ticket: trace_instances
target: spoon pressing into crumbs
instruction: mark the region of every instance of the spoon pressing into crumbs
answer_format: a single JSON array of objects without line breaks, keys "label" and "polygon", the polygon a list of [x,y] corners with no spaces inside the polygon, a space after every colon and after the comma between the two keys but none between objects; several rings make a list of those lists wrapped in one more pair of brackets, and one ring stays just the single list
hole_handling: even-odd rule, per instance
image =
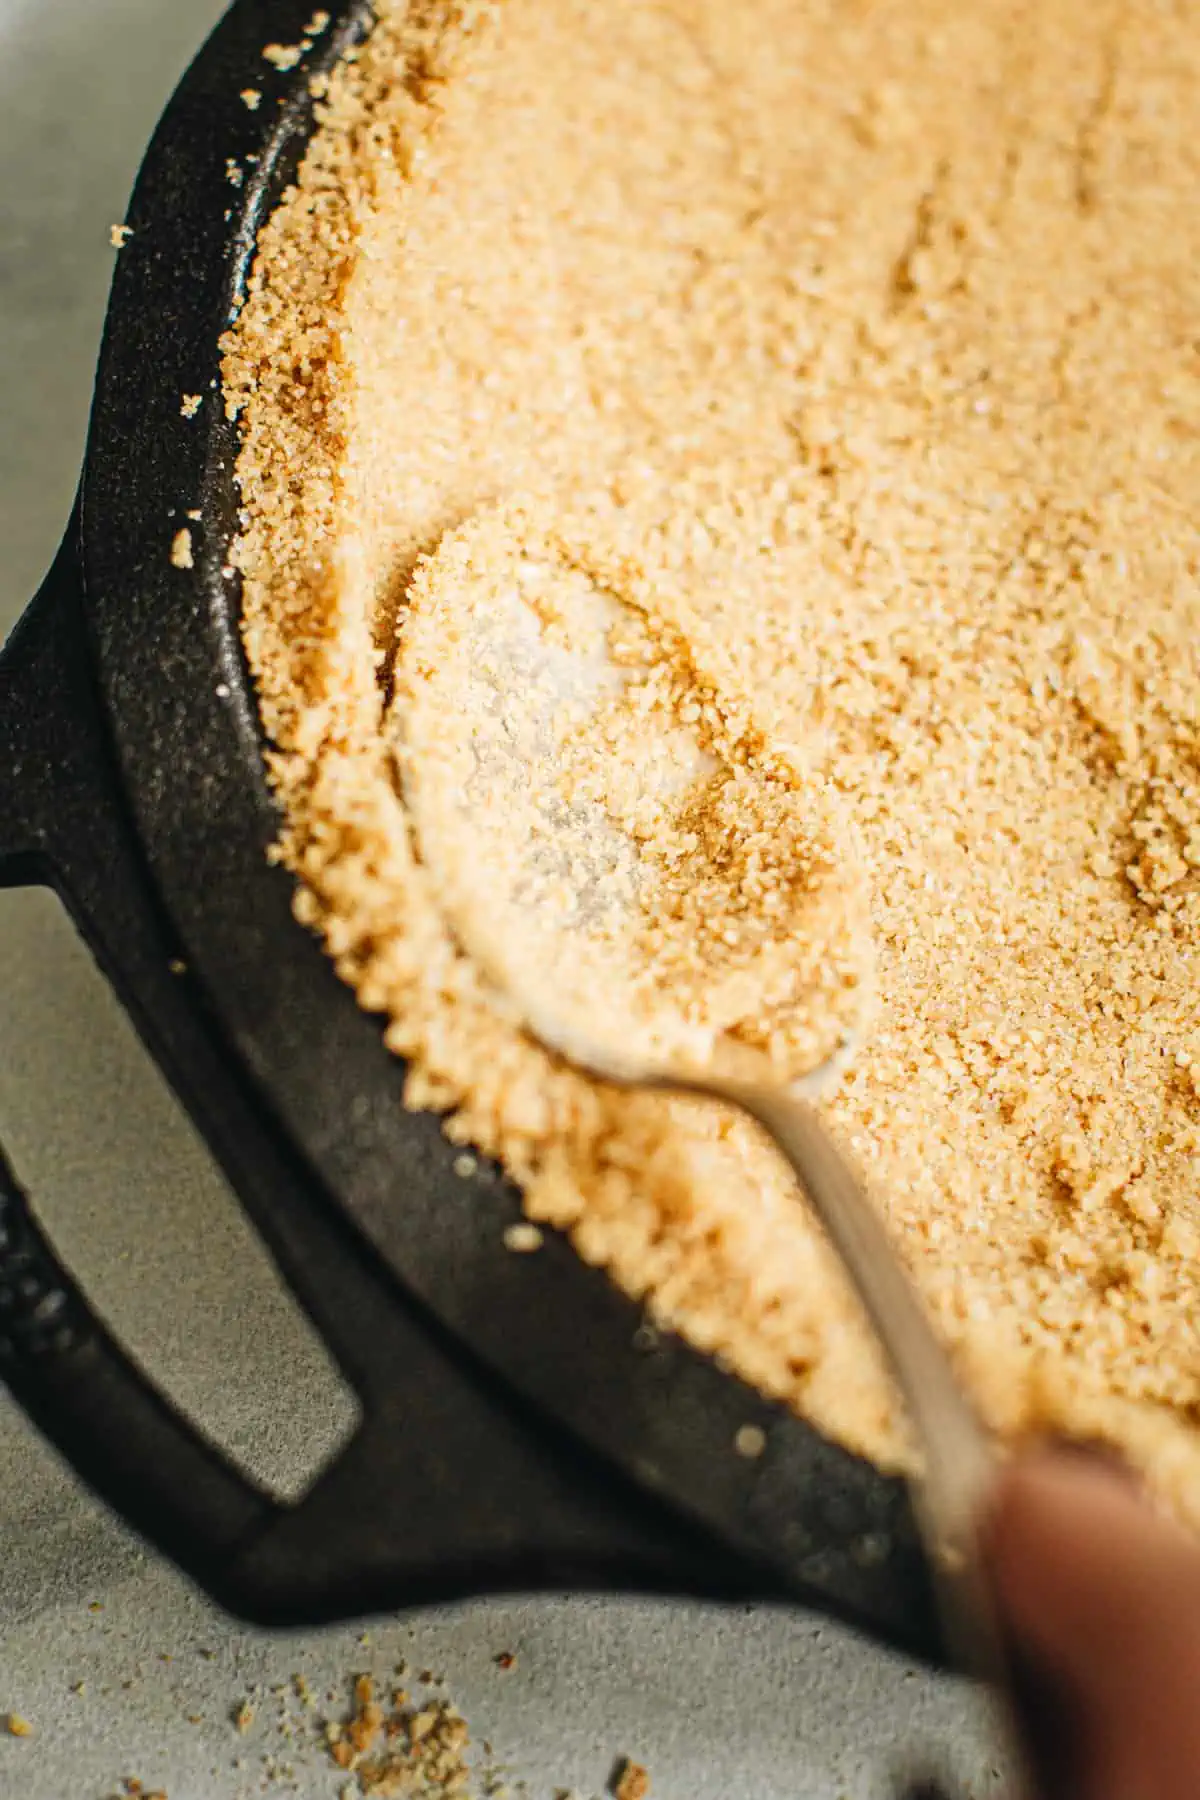
[{"label": "spoon pressing into crumbs", "polygon": [[867,896],[857,861],[823,786],[757,742],[738,707],[690,664],[687,644],[645,605],[595,511],[574,541],[514,508],[480,515],[446,539],[415,575],[396,674],[395,743],[415,842],[442,911],[456,935],[522,1018],[553,1015],[557,1031],[617,1045],[633,1060],[685,1058],[696,1068],[754,1050],[781,1084],[827,1079],[843,1065],[866,1023],[872,988]]}]

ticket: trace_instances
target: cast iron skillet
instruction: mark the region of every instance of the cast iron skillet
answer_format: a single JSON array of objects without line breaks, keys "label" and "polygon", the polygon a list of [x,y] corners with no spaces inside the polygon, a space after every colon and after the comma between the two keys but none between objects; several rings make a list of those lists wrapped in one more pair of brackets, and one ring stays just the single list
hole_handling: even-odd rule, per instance
[{"label": "cast iron skillet", "polygon": [[[294,72],[280,73],[260,55],[268,41],[299,42],[312,0],[237,0],[183,82],[159,126],[137,184],[111,295],[80,497],[53,570],[0,657],[0,885],[47,883],[57,891],[362,1402],[359,1434],[298,1504],[284,1508],[255,1487],[175,1412],[96,1319],[51,1250],[0,1157],[0,1368],[23,1405],[91,1486],[227,1608],[255,1622],[299,1623],[504,1587],[615,1587],[727,1597],[798,1596],[915,1652],[938,1654],[924,1566],[902,1490],[680,1344],[639,1330],[638,1310],[557,1239],[531,1258],[503,1250],[503,1226],[520,1215],[515,1195],[494,1169],[464,1183],[434,1119],[403,1112],[400,1069],[319,948],[290,918],[291,879],[266,859],[277,823],[264,779],[257,713],[238,644],[238,585],[222,570],[236,521],[235,434],[219,407],[217,338],[235,314],[259,226],[294,174],[312,119],[308,80],[363,37],[371,19],[363,0],[332,5],[333,23]],[[170,565],[170,540],[196,507],[194,570]],[[765,1430],[766,1453],[748,1462],[731,1447],[746,1423]],[[181,418],[182,394],[205,395],[199,418]],[[247,172],[239,189],[227,179],[229,158]],[[256,112],[239,97],[250,86],[264,95]]]}]

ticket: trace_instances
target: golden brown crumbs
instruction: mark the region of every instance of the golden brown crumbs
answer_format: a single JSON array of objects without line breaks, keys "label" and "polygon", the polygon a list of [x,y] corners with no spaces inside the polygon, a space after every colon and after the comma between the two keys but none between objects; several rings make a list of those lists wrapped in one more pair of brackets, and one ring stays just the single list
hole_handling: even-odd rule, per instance
[{"label": "golden brown crumbs", "polygon": [[626,1758],[622,1762],[612,1785],[613,1800],[646,1800],[651,1786],[649,1774],[644,1767],[631,1759]]},{"label": "golden brown crumbs", "polygon": [[767,1437],[762,1427],[748,1424],[739,1428],[734,1437],[734,1447],[738,1455],[748,1460],[753,1460],[762,1456],[765,1451],[767,1443]]},{"label": "golden brown crumbs", "polygon": [[181,570],[191,570],[194,566],[193,540],[190,528],[184,527],[176,532],[172,540],[170,555],[170,561],[175,568]]},{"label": "golden brown crumbs", "polygon": [[273,42],[264,47],[262,57],[280,72],[287,72],[297,66],[304,54],[301,45],[286,46]]},{"label": "golden brown crumbs", "polygon": [[247,109],[253,112],[259,109],[262,99],[261,91],[251,88],[241,90],[240,97]]},{"label": "golden brown crumbs", "polygon": [[540,1228],[527,1222],[512,1224],[505,1229],[503,1236],[504,1247],[511,1252],[519,1254],[527,1254],[535,1252],[541,1248],[544,1242],[544,1234]]},{"label": "golden brown crumbs", "polygon": [[415,1708],[398,1692],[390,1712],[377,1700],[374,1680],[366,1674],[355,1679],[353,1705],[348,1717],[326,1724],[326,1743],[333,1762],[356,1777],[353,1792],[383,1800],[403,1796],[405,1800],[449,1800],[466,1793],[471,1776],[466,1758],[470,1735],[465,1721],[451,1702],[440,1699]]},{"label": "golden brown crumbs", "polygon": [[496,1655],[494,1659],[497,1668],[504,1672],[508,1672],[515,1668],[518,1660],[516,1654],[510,1651],[504,1651]]},{"label": "golden brown crumbs", "polygon": [[133,234],[132,227],[122,224],[112,224],[109,231],[110,244],[115,250],[122,250]]},{"label": "golden brown crumbs", "polygon": [[812,0],[681,0],[669,9],[564,0],[382,0],[373,36],[330,83],[296,189],[265,226],[243,316],[225,342],[225,405],[242,423],[244,631],[287,823],[279,850],[302,884],[297,907],[407,1062],[407,1104],[443,1113],[452,1141],[505,1165],[534,1224],[553,1224],[664,1321],[851,1447],[894,1467],[906,1458],[894,1397],[820,1238],[769,1153],[735,1120],[655,1095],[610,1095],[525,1041],[451,931],[396,778],[414,633],[440,603],[511,597],[514,571],[544,555],[550,521],[586,574],[625,522],[638,610],[702,679],[718,732],[744,721],[780,771],[769,801],[817,809],[800,832],[868,894],[877,1008],[868,1038],[824,1112],[871,1179],[928,1305],[992,1425],[1008,1434],[1046,1426],[1115,1443],[1180,1515],[1200,1524],[1200,1022],[1195,995],[1200,902],[1200,429],[1200,216],[1195,201],[1200,15],[1174,0],[918,0],[833,8]]},{"label": "golden brown crumbs", "polygon": [[227,182],[236,189],[240,189],[244,182],[244,171],[234,158],[227,158],[225,168]]},{"label": "golden brown crumbs", "polygon": [[34,1728],[30,1721],[19,1713],[11,1712],[5,1715],[4,1727],[9,1736],[20,1738],[27,1738],[34,1735]]},{"label": "golden brown crumbs", "polygon": [[251,1728],[255,1719],[255,1708],[248,1699],[242,1699],[235,1708],[232,1715],[232,1722],[237,1732],[241,1735],[245,1735]]},{"label": "golden brown crumbs", "polygon": [[180,406],[180,413],[183,418],[190,419],[195,417],[203,404],[203,395],[183,395]]},{"label": "golden brown crumbs", "polygon": [[322,9],[315,12],[304,28],[304,37],[314,40],[325,32],[331,21],[331,16],[328,11]]}]

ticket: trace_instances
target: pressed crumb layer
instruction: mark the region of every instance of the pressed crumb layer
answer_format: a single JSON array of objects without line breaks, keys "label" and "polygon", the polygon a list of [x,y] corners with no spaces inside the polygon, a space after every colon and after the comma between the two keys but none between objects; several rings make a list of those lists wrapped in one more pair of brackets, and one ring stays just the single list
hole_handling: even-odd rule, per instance
[{"label": "pressed crumb layer", "polygon": [[1048,1425],[1118,1444],[1180,1515],[1200,1525],[1200,988],[1200,207],[1200,19],[1188,5],[1091,0],[680,0],[647,7],[577,0],[390,0],[364,48],[331,81],[298,182],[264,229],[243,313],[225,343],[226,406],[241,419],[245,628],[286,822],[278,853],[301,881],[297,907],[408,1063],[407,1104],[443,1112],[450,1137],[504,1160],[534,1221],[555,1226],[658,1316],[849,1446],[892,1468],[906,1460],[903,1421],[832,1260],[774,1160],[745,1125],[710,1108],[606,1090],[550,1058],[521,1034],[453,935],[404,801],[408,621],[467,547],[474,593],[507,582],[548,519],[571,518],[583,564],[600,554],[589,520],[622,517],[630,568],[650,570],[714,715],[748,724],[756,770],[795,794],[796,818],[832,820],[869,898],[874,1002],[870,1032],[825,1114],[870,1178],[935,1319],[989,1419],[1005,1434]]}]

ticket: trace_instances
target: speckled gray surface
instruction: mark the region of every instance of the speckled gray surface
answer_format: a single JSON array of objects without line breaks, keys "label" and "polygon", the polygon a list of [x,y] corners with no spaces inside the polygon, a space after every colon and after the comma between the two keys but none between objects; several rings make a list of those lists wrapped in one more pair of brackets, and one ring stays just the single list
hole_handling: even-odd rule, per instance
[{"label": "speckled gray surface", "polygon": [[[362,1667],[386,1674],[401,1656],[444,1674],[473,1725],[533,1796],[601,1790],[617,1755],[634,1754],[650,1768],[655,1800],[865,1800],[890,1794],[894,1770],[925,1747],[942,1746],[966,1791],[983,1797],[999,1787],[977,1707],[967,1694],[806,1615],[590,1600],[484,1604],[295,1638],[249,1633],[224,1620],[81,1493],[8,1402],[0,1401],[0,1713],[15,1709],[35,1726],[31,1738],[0,1738],[0,1796],[32,1800],[106,1800],[131,1775],[179,1800],[233,1800],[264,1793],[334,1798],[344,1780],[321,1753],[306,1715],[271,1692],[300,1671],[321,1696]],[[347,1397],[279,1291],[264,1256],[48,897],[0,894],[0,1130],[71,1263],[155,1373],[230,1448],[284,1490],[300,1483],[348,1423]],[[51,555],[76,479],[111,256],[107,226],[120,218],[139,153],[178,73],[222,7],[208,0],[0,0],[0,634],[9,628]],[[255,1724],[240,1738],[229,1714],[249,1694],[258,1703]],[[503,1649],[519,1653],[516,1668],[502,1674],[492,1658]]]}]

